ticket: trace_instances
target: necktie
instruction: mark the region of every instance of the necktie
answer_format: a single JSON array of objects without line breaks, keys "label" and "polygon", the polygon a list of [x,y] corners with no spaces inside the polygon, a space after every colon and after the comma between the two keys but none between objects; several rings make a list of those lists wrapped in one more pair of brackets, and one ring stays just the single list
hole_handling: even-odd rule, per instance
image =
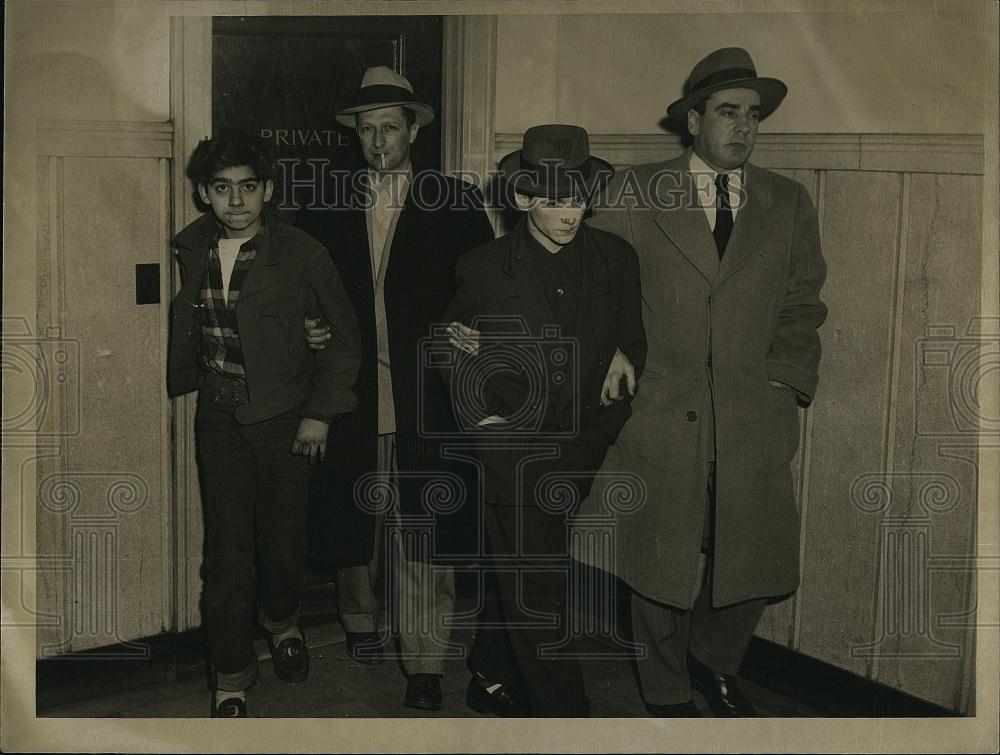
[{"label": "necktie", "polygon": [[730,204],[728,185],[729,175],[724,174],[717,174],[715,179],[716,191],[716,223],[713,232],[720,260],[723,256],[734,226],[734,220]]}]

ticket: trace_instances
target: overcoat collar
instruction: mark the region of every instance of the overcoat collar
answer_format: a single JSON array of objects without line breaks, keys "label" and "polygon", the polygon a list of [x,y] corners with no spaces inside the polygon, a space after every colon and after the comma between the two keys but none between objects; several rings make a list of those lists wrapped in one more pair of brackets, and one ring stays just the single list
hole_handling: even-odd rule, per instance
[{"label": "overcoat collar", "polygon": [[772,202],[772,197],[765,173],[751,164],[745,164],[744,169],[744,187],[746,195],[746,205],[740,209],[724,256],[721,262],[717,282],[720,283],[734,274],[749,261],[760,247],[768,232],[767,218]]},{"label": "overcoat collar", "polygon": [[690,149],[679,156],[663,164],[660,175],[654,174],[651,178],[649,201],[661,208],[655,215],[655,223],[708,282],[716,285],[732,275],[750,259],[766,231],[766,215],[771,203],[771,195],[763,172],[750,163],[744,165],[743,187],[746,194],[745,204],[740,208],[735,226],[724,256],[720,263],[716,245],[704,211],[698,202],[695,181],[689,169]]},{"label": "overcoat collar", "polygon": [[[370,294],[374,297],[375,281],[372,276],[372,270],[367,215],[365,208],[370,199],[362,181],[354,179],[347,203],[347,220],[349,224],[348,233],[354,237],[345,241],[343,246],[348,252],[347,256],[354,268],[359,280],[367,282]],[[425,171],[412,170],[406,190],[405,199],[397,217],[389,249],[389,258],[382,273],[387,281],[400,262],[400,255],[407,254],[399,245],[410,245],[427,230],[420,219],[431,214],[420,210],[416,203],[414,186],[419,184]]]},{"label": "overcoat collar", "polygon": [[[510,233],[511,243],[507,245],[501,267],[504,273],[511,279],[521,279],[526,275],[530,275],[532,269],[527,256],[528,250],[526,244],[530,238],[530,232],[528,228],[528,219],[525,214]],[[577,238],[595,251],[602,277],[610,266],[610,262],[605,251],[595,239],[593,233],[585,223],[581,223]]]}]

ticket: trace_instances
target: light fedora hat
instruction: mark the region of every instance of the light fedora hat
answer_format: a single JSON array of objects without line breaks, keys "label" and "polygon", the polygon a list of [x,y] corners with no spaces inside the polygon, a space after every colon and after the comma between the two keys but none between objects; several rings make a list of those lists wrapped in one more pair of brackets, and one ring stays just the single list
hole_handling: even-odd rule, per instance
[{"label": "light fedora hat", "polygon": [[369,67],[365,72],[354,105],[339,112],[336,117],[337,122],[352,128],[356,125],[355,114],[384,107],[401,106],[409,108],[415,113],[417,125],[424,126],[434,119],[434,110],[429,106],[414,99],[412,86],[406,78],[385,66]]},{"label": "light fedora hat", "polygon": [[589,137],[586,130],[576,125],[549,124],[530,127],[523,136],[522,148],[505,156],[498,164],[499,173],[517,192],[528,195],[557,199],[590,194],[597,183],[608,180],[616,172],[611,164],[590,154]]},{"label": "light fedora hat", "polygon": [[760,119],[765,118],[777,109],[788,91],[785,83],[777,79],[758,76],[752,58],[745,49],[737,47],[717,49],[705,57],[694,67],[684,86],[684,96],[667,106],[668,118],[677,126],[682,127],[686,125],[688,111],[713,93],[724,89],[743,88],[758,91],[761,101]]}]

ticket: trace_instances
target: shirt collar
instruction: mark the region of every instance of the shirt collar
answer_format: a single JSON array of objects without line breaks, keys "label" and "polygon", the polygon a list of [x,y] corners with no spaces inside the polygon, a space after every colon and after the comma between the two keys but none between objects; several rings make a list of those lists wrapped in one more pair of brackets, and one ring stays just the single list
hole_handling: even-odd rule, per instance
[{"label": "shirt collar", "polygon": [[[709,174],[713,183],[718,172],[710,166],[692,149],[690,153],[690,172],[693,174]],[[743,171],[742,167],[734,170],[724,172],[730,176],[730,184],[736,183],[738,186],[742,181]]]},{"label": "shirt collar", "polygon": [[530,219],[526,214],[522,221],[523,225],[522,233],[526,243],[536,256],[540,259],[547,261],[559,258],[563,263],[575,269],[575,259],[579,256],[574,252],[582,243],[581,237],[584,232],[583,223],[572,240],[554,253],[545,248],[532,234],[530,228]]},{"label": "shirt collar", "polygon": [[403,170],[388,172],[384,173],[380,179],[376,180],[376,172],[369,167],[365,173],[367,178],[366,187],[368,191],[384,199],[375,199],[369,207],[371,211],[397,210],[402,208],[406,198],[409,184],[412,180],[412,165],[408,162]]},{"label": "shirt collar", "polygon": [[[705,162],[695,151],[690,149],[689,170],[693,178],[700,203],[704,206],[714,207],[716,200],[716,187],[715,183],[716,177],[719,173]],[[724,173],[729,176],[728,185],[730,196],[741,196],[741,191],[744,179],[744,172],[742,167]],[[736,202],[732,205],[736,210],[740,204]]]},{"label": "shirt collar", "polygon": [[[261,225],[256,234],[252,237],[242,239],[241,250],[245,251],[256,250],[260,247],[261,242],[269,223],[266,210],[261,213]],[[215,226],[213,230],[213,247],[217,248],[219,240],[226,238],[224,225],[213,216]]]},{"label": "shirt collar", "polygon": [[398,181],[401,188],[405,187],[412,179],[412,164],[408,160],[404,169],[393,171],[388,171],[382,174],[381,179],[376,179],[376,171],[369,166],[366,171],[368,179],[368,186],[380,191],[387,191],[393,180]]}]

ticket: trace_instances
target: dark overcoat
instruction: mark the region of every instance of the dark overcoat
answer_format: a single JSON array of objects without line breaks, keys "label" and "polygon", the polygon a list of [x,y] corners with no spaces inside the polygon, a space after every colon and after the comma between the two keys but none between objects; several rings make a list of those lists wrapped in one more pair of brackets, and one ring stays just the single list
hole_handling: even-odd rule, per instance
[{"label": "dark overcoat", "polygon": [[[394,402],[401,513],[405,516],[428,516],[433,520],[434,552],[446,555],[478,552],[478,503],[471,496],[479,488],[470,465],[441,457],[441,444],[452,417],[449,399],[437,371],[424,369],[420,350],[455,293],[455,262],[463,253],[492,239],[494,234],[477,188],[433,170],[414,173],[396,227],[384,280],[384,294]],[[323,196],[332,207],[300,210],[296,224],[324,243],[340,273],[359,322],[362,362],[356,386],[359,402],[358,410],[332,426],[325,461],[314,477],[310,513],[310,558],[339,566],[366,564],[372,555],[374,509],[365,503],[372,488],[365,483],[376,468],[378,405],[375,293],[364,206],[367,201],[360,181],[354,180],[327,187]],[[436,513],[425,506],[424,490],[434,479],[454,479],[455,474],[462,482],[443,491],[447,499],[454,491],[467,491],[469,500],[445,501]]]},{"label": "dark overcoat", "polygon": [[650,342],[646,368],[633,405],[634,415],[609,455],[603,471],[638,475],[647,494],[643,505],[609,512],[602,490],[596,489],[583,510],[596,516],[610,514],[615,545],[609,555],[580,551],[576,557],[617,574],[644,596],[681,608],[691,607],[706,508],[707,424],[714,422],[717,479],[712,601],[718,607],[757,597],[787,595],[799,586],[799,521],[789,464],[799,445],[799,407],[809,404],[817,388],[820,342],[817,331],[828,311],[819,296],[827,268],[821,253],[816,211],[805,188],[795,181],[749,164],[744,167],[745,199],[721,263],[705,213],[697,202],[686,153],[672,160],[619,172],[593,222],[630,240],[638,252],[643,289],[643,313]]},{"label": "dark overcoat", "polygon": [[[589,491],[593,476],[632,413],[628,399],[604,407],[599,400],[610,361],[619,347],[642,373],[646,349],[636,251],[621,237],[583,225],[578,236],[585,258],[578,312],[572,334],[551,332],[558,320],[529,256],[534,254],[524,220],[511,233],[467,254],[458,261],[459,290],[445,316],[480,330],[480,351],[477,357],[465,357],[456,369],[450,388],[462,426],[470,428],[483,466],[485,500],[490,505],[542,506],[555,513],[571,513]],[[475,430],[476,421],[492,415],[514,419],[515,427]]]}]

